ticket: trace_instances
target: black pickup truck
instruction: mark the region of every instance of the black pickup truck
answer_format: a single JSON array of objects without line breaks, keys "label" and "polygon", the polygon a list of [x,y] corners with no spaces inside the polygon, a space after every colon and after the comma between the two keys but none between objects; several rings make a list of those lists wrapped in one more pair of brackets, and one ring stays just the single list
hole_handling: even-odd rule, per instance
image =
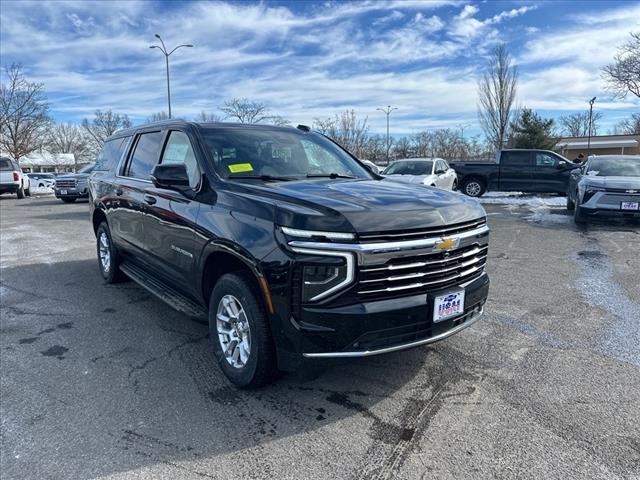
[{"label": "black pickup truck", "polygon": [[106,141],[90,180],[90,206],[101,274],[108,284],[126,275],[177,309],[209,321],[212,351],[225,375],[239,387],[253,387],[266,383],[277,370],[294,370],[322,359],[364,357],[410,348],[444,339],[468,327],[481,317],[490,284],[485,270],[489,233],[485,212],[477,201],[452,192],[384,181],[331,140],[302,126],[296,129],[262,125],[202,124],[173,120],[117,132]]},{"label": "black pickup truck", "polygon": [[496,162],[449,162],[457,174],[461,191],[469,196],[478,197],[491,190],[566,194],[571,170],[578,167],[570,161],[553,151],[539,150],[510,149],[497,151]]}]

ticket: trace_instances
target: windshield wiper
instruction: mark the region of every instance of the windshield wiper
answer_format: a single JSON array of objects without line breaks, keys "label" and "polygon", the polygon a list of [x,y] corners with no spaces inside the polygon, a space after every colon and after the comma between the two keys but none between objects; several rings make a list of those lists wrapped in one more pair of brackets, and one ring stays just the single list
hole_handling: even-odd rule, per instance
[{"label": "windshield wiper", "polygon": [[336,173],[329,173],[327,174],[307,174],[306,177],[309,178],[329,178],[334,179],[339,178],[354,179],[358,177],[348,175],[344,175]]},{"label": "windshield wiper", "polygon": [[256,179],[266,181],[291,181],[295,179],[291,177],[275,176],[269,175],[232,175],[226,178],[231,179]]}]

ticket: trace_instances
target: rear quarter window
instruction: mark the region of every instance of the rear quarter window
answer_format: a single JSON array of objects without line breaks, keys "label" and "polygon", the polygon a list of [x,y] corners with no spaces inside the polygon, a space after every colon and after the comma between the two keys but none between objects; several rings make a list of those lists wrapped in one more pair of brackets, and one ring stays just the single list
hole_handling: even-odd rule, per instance
[{"label": "rear quarter window", "polygon": [[114,171],[119,163],[120,160],[129,141],[130,136],[106,141],[96,161],[94,171]]}]

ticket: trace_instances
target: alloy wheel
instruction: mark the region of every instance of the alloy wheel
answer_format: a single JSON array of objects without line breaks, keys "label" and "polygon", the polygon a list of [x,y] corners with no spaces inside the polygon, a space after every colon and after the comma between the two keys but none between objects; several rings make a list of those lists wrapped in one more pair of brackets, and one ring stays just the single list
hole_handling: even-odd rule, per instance
[{"label": "alloy wheel", "polygon": [[232,295],[224,295],[219,302],[216,317],[216,324],[219,342],[226,361],[235,368],[241,368],[246,365],[250,355],[251,349],[251,336],[250,327],[246,313],[242,305],[237,298]]},{"label": "alloy wheel", "polygon": [[481,185],[477,182],[470,182],[466,184],[465,188],[465,192],[470,196],[478,196],[481,190]]},{"label": "alloy wheel", "polygon": [[108,273],[110,269],[111,263],[111,256],[109,243],[109,239],[106,233],[102,231],[99,237],[99,253],[100,261],[103,272]]}]

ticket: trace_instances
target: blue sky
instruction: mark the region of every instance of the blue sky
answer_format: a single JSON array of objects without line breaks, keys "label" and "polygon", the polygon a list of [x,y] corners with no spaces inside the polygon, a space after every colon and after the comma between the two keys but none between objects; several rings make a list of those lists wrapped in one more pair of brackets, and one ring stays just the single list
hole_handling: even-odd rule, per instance
[{"label": "blue sky", "polygon": [[404,135],[427,129],[465,126],[465,134],[478,134],[476,84],[490,49],[501,41],[506,43],[521,73],[517,102],[553,118],[586,109],[589,97],[598,96],[596,108],[603,113],[603,131],[640,108],[638,98],[614,99],[605,91],[599,68],[612,60],[618,46],[626,40],[630,31],[640,31],[640,2],[617,1],[491,2],[388,0],[353,2],[137,2],[133,1],[79,2],[59,1],[2,1],[0,12],[1,63],[21,62],[29,79],[44,82],[55,120],[77,122],[99,108],[126,113],[137,123],[166,108],[165,65],[161,53],[148,48],[154,41],[154,32],[162,35],[169,48],[181,43],[193,43],[195,48],[178,50],[171,58],[172,102],[174,116],[193,117],[203,110],[215,113],[224,100],[239,96],[266,102],[274,113],[304,125],[350,107],[361,117],[368,117],[372,132],[384,132],[385,116],[375,108],[390,104],[399,108],[392,115],[391,134]]}]

